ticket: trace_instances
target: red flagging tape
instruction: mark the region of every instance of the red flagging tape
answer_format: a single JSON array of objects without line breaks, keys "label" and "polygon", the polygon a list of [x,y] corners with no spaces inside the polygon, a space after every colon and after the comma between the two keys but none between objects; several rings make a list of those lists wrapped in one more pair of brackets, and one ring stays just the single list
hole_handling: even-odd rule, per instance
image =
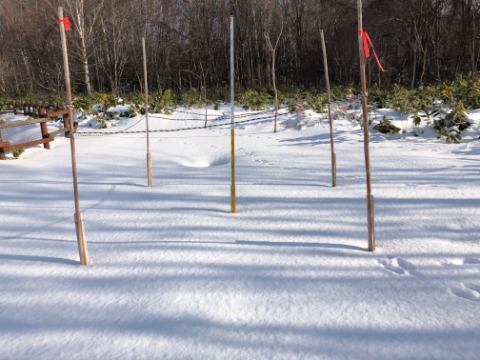
[{"label": "red flagging tape", "polygon": [[360,30],[359,29],[358,33],[362,38],[364,53],[366,58],[369,58],[371,54],[370,51],[370,45],[378,65],[382,72],[386,72],[385,71],[376,53],[372,42],[367,32]]}]

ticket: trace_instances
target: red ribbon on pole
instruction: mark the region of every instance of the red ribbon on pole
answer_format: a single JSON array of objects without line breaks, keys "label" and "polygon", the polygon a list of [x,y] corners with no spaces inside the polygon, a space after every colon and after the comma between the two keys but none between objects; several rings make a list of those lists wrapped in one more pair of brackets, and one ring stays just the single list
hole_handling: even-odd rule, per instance
[{"label": "red ribbon on pole", "polygon": [[68,17],[64,17],[63,19],[59,19],[58,21],[59,23],[63,23],[65,28],[65,31],[70,31],[71,29],[71,27]]},{"label": "red ribbon on pole", "polygon": [[364,53],[366,58],[369,58],[371,54],[370,51],[370,45],[371,47],[377,63],[382,72],[386,72],[385,71],[376,53],[372,42],[367,32],[360,30],[359,29],[358,33],[362,38]]}]

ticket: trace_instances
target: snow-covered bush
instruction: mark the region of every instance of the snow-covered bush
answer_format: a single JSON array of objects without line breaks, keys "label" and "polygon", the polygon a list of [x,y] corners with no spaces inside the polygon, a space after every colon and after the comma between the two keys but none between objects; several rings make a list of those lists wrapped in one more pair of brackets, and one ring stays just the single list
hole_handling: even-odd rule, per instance
[{"label": "snow-covered bush", "polygon": [[437,108],[432,110],[426,109],[420,110],[415,112],[412,117],[413,127],[413,131],[416,136],[420,136],[425,135],[426,131],[430,128],[434,120],[439,116],[445,113],[441,108]]},{"label": "snow-covered bush", "polygon": [[392,124],[391,120],[393,120],[391,118],[384,116],[383,118],[378,124],[374,125],[374,129],[384,134],[395,134],[399,133],[401,129]]},{"label": "snow-covered bush", "polygon": [[91,120],[89,124],[92,127],[99,129],[105,129],[111,126],[111,125],[110,121],[102,116],[97,114]]},{"label": "snow-covered bush", "polygon": [[468,122],[467,115],[467,111],[462,101],[458,101],[452,108],[444,117],[440,117],[438,120],[434,120],[434,128],[439,138],[444,139],[448,143],[459,143],[462,139],[461,133],[470,126],[470,122]]},{"label": "snow-covered bush", "polygon": [[21,147],[20,149],[14,150],[12,153],[13,158],[18,159],[24,151],[23,147],[22,149]]}]

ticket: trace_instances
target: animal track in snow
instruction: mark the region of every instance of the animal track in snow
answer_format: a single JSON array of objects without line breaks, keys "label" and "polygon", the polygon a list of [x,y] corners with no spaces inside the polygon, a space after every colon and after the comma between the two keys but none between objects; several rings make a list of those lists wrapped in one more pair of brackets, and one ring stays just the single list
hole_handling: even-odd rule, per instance
[{"label": "animal track in snow", "polygon": [[480,301],[480,285],[472,284],[467,284],[461,283],[460,286],[452,288],[450,290],[453,295],[472,301]]},{"label": "animal track in snow", "polygon": [[409,262],[401,258],[390,258],[388,259],[377,259],[378,263],[384,267],[387,270],[400,275],[404,275],[423,276],[422,274],[417,271],[415,266]]},{"label": "animal track in snow", "polygon": [[257,163],[262,163],[268,165],[270,165],[268,161],[263,159],[259,159],[256,153],[254,152],[248,152],[243,150],[243,151],[242,155],[251,157],[252,158],[251,161]]}]

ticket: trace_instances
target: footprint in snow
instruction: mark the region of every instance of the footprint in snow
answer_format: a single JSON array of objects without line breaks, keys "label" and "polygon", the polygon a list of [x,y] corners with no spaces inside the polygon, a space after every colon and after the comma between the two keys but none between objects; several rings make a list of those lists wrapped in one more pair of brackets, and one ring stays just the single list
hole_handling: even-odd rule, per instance
[{"label": "footprint in snow", "polygon": [[470,257],[468,258],[458,259],[449,260],[441,263],[441,265],[446,266],[450,266],[473,265],[480,265],[480,259],[478,258]]},{"label": "footprint in snow", "polygon": [[267,163],[267,161],[265,160],[260,159],[257,159],[253,160],[254,162],[263,163]]},{"label": "footprint in snow", "polygon": [[424,275],[417,271],[415,266],[409,262],[401,258],[391,258],[387,259],[377,259],[378,263],[384,267],[388,271],[401,275],[423,276]]},{"label": "footprint in snow", "polygon": [[[450,288],[449,291],[454,295],[458,297],[472,301],[480,301],[480,283],[472,283],[459,283],[461,285]],[[480,265],[480,259],[475,257],[469,257],[461,259],[454,259],[441,264],[447,266],[455,266],[462,267],[465,269],[471,269],[472,264],[476,268],[478,267],[474,265]]]},{"label": "footprint in snow", "polygon": [[472,301],[480,301],[480,285],[474,284],[467,284],[461,283],[460,286],[452,288],[450,290],[453,295]]}]

